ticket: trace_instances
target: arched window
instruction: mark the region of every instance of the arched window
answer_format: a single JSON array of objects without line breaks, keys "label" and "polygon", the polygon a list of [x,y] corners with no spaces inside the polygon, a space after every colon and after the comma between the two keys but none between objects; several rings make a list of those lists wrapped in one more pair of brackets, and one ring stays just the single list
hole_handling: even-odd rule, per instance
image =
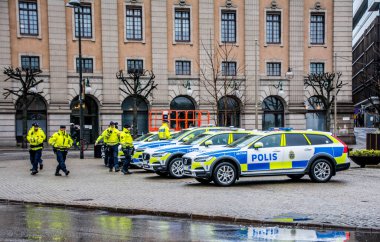
[{"label": "arched window", "polygon": [[[27,130],[31,127],[33,122],[38,122],[40,127],[44,130],[45,133],[47,133],[47,108],[46,103],[43,97],[39,95],[31,95],[27,97],[29,98],[27,103],[31,103],[30,104],[27,109],[28,109],[27,114]],[[23,128],[23,119],[22,115],[23,109],[23,104],[20,98],[16,103],[16,141],[18,142],[22,142]]]},{"label": "arched window", "polygon": [[228,96],[223,96],[218,102],[218,122],[219,126],[229,126],[240,127],[240,102],[236,97]]},{"label": "arched window", "polygon": [[[84,139],[91,143],[94,143],[99,134],[98,106],[97,103],[93,97],[89,95],[86,95],[83,103],[84,125]],[[80,108],[78,96],[76,96],[72,101],[70,105],[71,113],[70,118],[70,122],[76,125],[80,126]]]},{"label": "arched window", "polygon": [[[174,110],[170,113],[170,120],[171,118],[170,127],[175,129],[178,130],[185,128],[192,127],[190,126],[195,126],[195,113],[192,111],[195,110],[195,104],[192,99],[186,96],[177,96],[171,101],[170,106],[170,110]],[[190,111],[185,111],[188,110]]]},{"label": "arched window", "polygon": [[305,106],[307,110],[306,117],[306,128],[321,131],[325,131],[326,129],[326,110],[323,102],[321,98],[322,97],[315,96],[311,96],[306,102]]},{"label": "arched window", "polygon": [[148,105],[144,98],[140,96],[127,96],[129,97],[125,98],[122,104],[122,108],[123,112],[122,117],[122,125],[129,123],[131,126],[133,123],[133,111],[136,100],[137,112],[137,131],[138,135],[148,133]]},{"label": "arched window", "polygon": [[262,106],[263,112],[264,110],[263,117],[262,126],[262,130],[268,130],[269,128],[276,127],[283,127],[284,125],[284,106],[281,100],[278,98],[274,96],[269,96],[263,100]]}]

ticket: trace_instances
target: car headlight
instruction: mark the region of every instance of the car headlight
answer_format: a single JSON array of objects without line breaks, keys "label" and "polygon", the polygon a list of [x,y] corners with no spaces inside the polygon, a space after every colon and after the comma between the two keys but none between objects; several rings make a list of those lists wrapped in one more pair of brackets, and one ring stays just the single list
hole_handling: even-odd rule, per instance
[{"label": "car headlight", "polygon": [[144,149],[137,149],[136,152],[144,152],[146,150]]},{"label": "car headlight", "polygon": [[168,154],[166,153],[168,152],[162,152],[158,153],[155,153],[151,156],[154,157],[162,157]]},{"label": "car headlight", "polygon": [[205,162],[211,159],[213,157],[209,156],[200,156],[202,157],[195,158],[194,161],[197,162]]}]

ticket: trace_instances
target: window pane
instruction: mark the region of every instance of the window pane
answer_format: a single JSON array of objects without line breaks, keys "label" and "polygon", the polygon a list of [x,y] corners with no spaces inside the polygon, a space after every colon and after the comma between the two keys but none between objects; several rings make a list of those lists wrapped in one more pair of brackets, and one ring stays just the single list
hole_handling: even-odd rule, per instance
[{"label": "window pane", "polygon": [[308,134],[306,135],[309,140],[310,141],[312,145],[329,144],[333,143],[329,138],[323,135],[316,135]]},{"label": "window pane", "polygon": [[174,26],[175,36],[175,41],[189,42],[190,40],[190,11],[187,9],[179,9],[181,10],[176,9],[175,12],[175,22]]},{"label": "window pane", "polygon": [[280,43],[281,41],[281,13],[279,12],[269,12],[267,13],[266,26],[266,42],[269,43]]},{"label": "window pane", "polygon": [[40,64],[39,57],[35,56],[21,56],[21,68],[25,70],[40,70]]},{"label": "window pane", "polygon": [[286,134],[286,146],[304,146],[309,145],[303,134]]},{"label": "window pane", "polygon": [[248,135],[249,134],[243,133],[237,133],[233,134],[233,141],[235,141],[239,139]]},{"label": "window pane", "polygon": [[191,62],[189,61],[176,61],[176,75],[191,75]]},{"label": "window pane", "polygon": [[236,76],[236,62],[222,62],[222,75],[225,76]]},{"label": "window pane", "polygon": [[236,11],[222,11],[221,22],[221,38],[222,42],[236,43]]},{"label": "window pane", "polygon": [[126,6],[126,38],[129,40],[142,40],[142,9],[141,7],[131,6]]},{"label": "window pane", "polygon": [[264,137],[257,142],[263,142],[263,148],[280,147],[281,141],[281,135],[279,134],[275,135],[272,135]]},{"label": "window pane", "polygon": [[281,63],[277,63],[271,62],[269,63],[267,63],[267,75],[270,76],[281,76]]},{"label": "window pane", "polygon": [[19,1],[19,20],[20,34],[25,35],[38,35],[38,19],[37,4],[36,2],[28,1]]},{"label": "window pane", "polygon": [[313,74],[323,74],[324,72],[324,63],[311,63],[310,66],[310,73]]},{"label": "window pane", "polygon": [[[82,73],[93,73],[93,59],[91,58],[82,58]],[[77,58],[76,61],[76,72],[79,73],[79,58]]]},{"label": "window pane", "polygon": [[213,143],[213,145],[227,145],[228,143],[228,139],[229,135],[227,132],[226,134],[222,134],[218,135],[215,136],[210,139]]},{"label": "window pane", "polygon": [[[91,10],[92,12],[91,6],[82,6],[81,11],[81,37],[84,38],[92,38],[92,15]],[[79,8],[76,8],[75,11],[75,36],[78,37],[79,37],[79,14],[80,12]]]},{"label": "window pane", "polygon": [[325,15],[320,13],[312,13],[310,19],[310,40],[311,44],[324,44],[325,40]]},{"label": "window pane", "polygon": [[143,60],[133,59],[129,59],[131,60],[127,60],[127,72],[130,73],[142,73],[143,71]]}]

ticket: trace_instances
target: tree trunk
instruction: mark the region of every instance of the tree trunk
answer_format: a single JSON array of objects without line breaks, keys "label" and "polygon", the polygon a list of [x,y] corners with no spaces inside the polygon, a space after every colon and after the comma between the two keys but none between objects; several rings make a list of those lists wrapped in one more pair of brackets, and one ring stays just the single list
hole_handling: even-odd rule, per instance
[{"label": "tree trunk", "polygon": [[331,132],[331,108],[327,108],[329,109],[326,109],[326,120],[325,118],[326,131]]},{"label": "tree trunk", "polygon": [[135,139],[137,136],[137,97],[134,97],[133,100],[134,100],[133,107],[133,129],[132,134]]},{"label": "tree trunk", "polygon": [[26,138],[27,134],[27,106],[28,108],[27,102],[27,98],[23,98],[23,102],[22,117],[22,148],[27,148],[27,142]]}]

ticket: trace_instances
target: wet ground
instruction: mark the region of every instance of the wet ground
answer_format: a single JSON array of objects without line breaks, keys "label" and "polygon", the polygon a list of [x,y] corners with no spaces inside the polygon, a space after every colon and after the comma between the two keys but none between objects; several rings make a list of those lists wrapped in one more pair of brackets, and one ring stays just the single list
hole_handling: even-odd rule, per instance
[{"label": "wet ground", "polygon": [[96,210],[83,210],[36,206],[32,205],[0,204],[0,241],[7,241],[363,241],[374,242],[380,241],[380,233],[368,233],[339,230],[315,230],[298,228],[268,227],[254,227],[229,224],[213,223],[183,219],[136,215],[128,215]]}]

